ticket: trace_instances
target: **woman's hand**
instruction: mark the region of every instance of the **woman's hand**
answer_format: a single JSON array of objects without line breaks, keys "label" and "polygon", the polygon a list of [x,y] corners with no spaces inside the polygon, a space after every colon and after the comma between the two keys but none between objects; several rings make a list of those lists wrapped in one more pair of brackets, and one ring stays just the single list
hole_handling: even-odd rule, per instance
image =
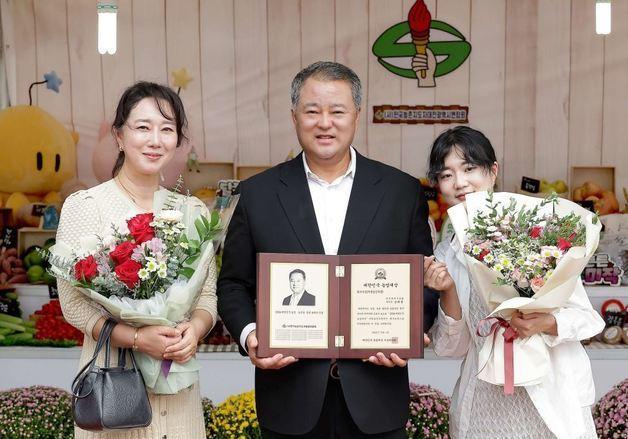
[{"label": "woman's hand", "polygon": [[138,329],[136,344],[138,350],[156,359],[162,359],[162,357],[167,348],[180,342],[182,338],[182,331],[179,329],[166,326],[145,326]]},{"label": "woman's hand", "polygon": [[457,321],[462,318],[462,309],[458,297],[455,283],[447,269],[446,264],[435,260],[434,256],[424,257],[424,286],[433,289],[440,293],[440,306],[445,314]]},{"label": "woman's hand", "polygon": [[199,339],[199,332],[195,325],[189,321],[184,321],[176,327],[182,334],[180,341],[167,347],[163,355],[163,359],[169,359],[182,364],[187,362],[195,355]]},{"label": "woman's hand", "polygon": [[429,288],[436,290],[440,292],[445,291],[449,292],[455,289],[455,284],[453,279],[449,273],[445,264],[435,260],[434,256],[424,258],[424,285]]},{"label": "woman's hand", "polygon": [[525,338],[540,333],[545,333],[551,335],[557,335],[557,326],[555,318],[552,314],[535,312],[526,314],[517,311],[512,316],[510,323],[520,337]]}]

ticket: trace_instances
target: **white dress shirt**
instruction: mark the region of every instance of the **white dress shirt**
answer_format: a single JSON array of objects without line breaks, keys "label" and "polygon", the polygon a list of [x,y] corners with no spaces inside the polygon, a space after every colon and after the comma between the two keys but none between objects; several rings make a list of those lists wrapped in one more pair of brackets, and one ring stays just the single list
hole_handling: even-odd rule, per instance
[{"label": "white dress shirt", "polygon": [[[353,147],[350,147],[350,163],[345,173],[329,183],[315,174],[308,165],[305,152],[302,155],[303,163],[312,200],[319,231],[326,255],[336,255],[338,250],[356,170],[356,153]],[[256,323],[250,323],[243,330],[240,337],[240,345],[246,350],[246,340],[248,336],[256,327]],[[293,303],[294,293],[289,303]]]},{"label": "white dress shirt", "polygon": [[[525,387],[535,407],[549,429],[560,439],[571,439],[586,437],[584,414],[590,417],[589,407],[594,403],[595,393],[589,359],[579,340],[593,336],[604,328],[604,322],[592,307],[581,282],[579,282],[571,298],[560,308],[552,313],[557,321],[557,335],[540,334],[550,349],[551,368],[546,377],[538,384]],[[450,436],[456,438],[464,438],[469,427],[471,410],[478,366],[478,353],[470,332],[476,330],[471,326],[469,314],[470,286],[469,275],[463,253],[456,238],[450,241],[442,241],[433,252],[437,260],[445,263],[455,283],[463,317],[458,321],[445,314],[439,304],[437,319],[432,329],[434,351],[438,356],[453,357],[465,357],[453,395],[450,410]]]}]

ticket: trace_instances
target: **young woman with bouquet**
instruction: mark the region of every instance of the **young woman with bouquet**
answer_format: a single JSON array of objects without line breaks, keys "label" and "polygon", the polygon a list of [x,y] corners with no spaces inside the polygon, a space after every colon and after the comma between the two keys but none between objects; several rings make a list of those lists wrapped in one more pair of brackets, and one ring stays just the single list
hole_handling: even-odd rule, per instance
[{"label": "young woman with bouquet", "polygon": [[[159,186],[160,174],[184,139],[187,122],[183,105],[178,95],[167,87],[147,82],[139,82],[127,89],[120,99],[112,129],[120,151],[112,179],[92,188],[72,194],[63,204],[56,242],[78,254],[90,247],[89,241],[97,241],[100,248],[108,248],[107,255],[113,261],[110,266],[102,263],[103,254],[93,251],[87,257],[84,253],[72,267],[73,282],[66,276],[58,276],[60,301],[65,319],[85,334],[79,369],[86,363],[94,353],[95,343],[109,313],[85,292],[88,284],[98,277],[103,279],[99,290],[106,290],[109,284],[111,294],[125,289],[152,294],[150,288],[140,287],[141,280],[150,278],[166,280],[172,275],[170,261],[150,260],[151,253],[163,254],[165,244],[155,238],[160,221],[177,224],[180,217],[172,218],[155,210],[154,200],[167,198],[180,203],[187,214],[199,217],[207,213],[207,207],[198,199],[168,192]],[[212,327],[216,319],[216,267],[213,258],[210,263],[200,266],[202,281],[182,319],[175,327],[163,324],[131,325],[120,319],[112,334],[112,346],[134,349],[138,354],[161,364],[161,360],[172,361],[172,370],[183,367],[193,359],[198,342]],[[76,438],[205,438],[205,432],[199,387],[196,377],[192,384],[172,392],[151,392],[147,381],[152,412],[152,424],[144,429],[122,432],[93,433],[76,428]],[[129,236],[123,243],[112,238],[112,225],[120,236]],[[117,364],[117,351],[113,349],[111,362]],[[103,242],[103,237],[108,237],[111,243]],[[99,358],[98,364],[103,365],[103,358]]]},{"label": "young woman with bouquet", "polygon": [[[548,438],[571,439],[596,437],[590,408],[595,396],[589,360],[579,341],[599,333],[605,327],[602,319],[592,308],[579,280],[569,298],[553,312],[512,312],[509,323],[515,337],[524,340],[538,335],[549,351],[549,369],[541,378],[527,385],[517,385],[511,394],[505,394],[505,387],[487,382],[478,377],[486,365],[480,364],[479,354],[485,342],[478,325],[495,309],[488,306],[485,294],[470,274],[467,256],[472,254],[479,262],[494,258],[494,249],[480,242],[475,248],[471,246],[466,254],[457,236],[449,241],[440,242],[432,258],[427,258],[425,264],[425,285],[440,292],[439,315],[433,329],[433,346],[438,356],[465,357],[453,396],[450,412],[450,432],[453,438]],[[433,144],[430,156],[429,175],[449,204],[453,206],[463,204],[470,193],[493,190],[499,170],[492,144],[481,132],[462,126],[443,132]],[[515,263],[502,254],[495,270],[504,273]],[[531,285],[520,272],[514,272],[519,278],[519,287],[536,291],[539,285]],[[496,226],[484,231],[493,242],[503,240]],[[513,221],[524,221],[522,217],[504,217],[502,226],[508,229]],[[537,259],[524,266],[539,271],[543,268]],[[540,238],[538,228],[531,232],[530,240]],[[543,282],[551,273],[545,272],[546,277],[534,278],[535,282]]]}]

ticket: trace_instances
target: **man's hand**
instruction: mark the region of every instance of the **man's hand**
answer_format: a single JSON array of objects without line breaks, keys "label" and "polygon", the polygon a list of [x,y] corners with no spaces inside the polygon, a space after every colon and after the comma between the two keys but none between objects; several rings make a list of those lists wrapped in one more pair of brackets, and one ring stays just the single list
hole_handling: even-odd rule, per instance
[{"label": "man's hand", "polygon": [[258,341],[256,337],[256,332],[254,329],[248,336],[246,340],[247,350],[251,363],[256,367],[262,369],[280,369],[299,360],[292,356],[283,357],[283,354],[277,354],[272,357],[264,358],[257,357],[257,351]]},{"label": "man's hand", "polygon": [[[392,367],[405,367],[407,364],[407,360],[401,358],[395,353],[391,353],[390,358],[386,357],[383,353],[379,352],[375,355],[363,360],[379,366]],[[428,346],[431,342],[428,336],[424,332],[424,346]]]},{"label": "man's hand", "polygon": [[402,359],[395,353],[391,353],[390,357],[386,357],[382,352],[378,352],[375,356],[371,356],[366,360],[365,360],[375,365],[389,367],[405,367],[407,364],[407,360]]}]

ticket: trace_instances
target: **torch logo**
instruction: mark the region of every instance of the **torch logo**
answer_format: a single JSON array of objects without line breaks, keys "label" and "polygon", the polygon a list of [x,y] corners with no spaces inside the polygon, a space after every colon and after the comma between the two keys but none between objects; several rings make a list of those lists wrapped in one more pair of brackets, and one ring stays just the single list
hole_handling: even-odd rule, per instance
[{"label": "torch logo", "polygon": [[[397,24],[386,30],[375,42],[372,49],[373,53],[381,64],[390,72],[402,77],[416,79],[419,87],[432,87],[436,85],[435,78],[445,75],[453,71],[463,64],[471,52],[471,46],[462,34],[452,26],[442,21],[432,20],[431,15],[423,0],[417,0],[409,11],[408,20]],[[449,34],[446,41],[433,41],[433,35],[440,33]],[[401,42],[408,34],[410,34],[411,42]]]}]

